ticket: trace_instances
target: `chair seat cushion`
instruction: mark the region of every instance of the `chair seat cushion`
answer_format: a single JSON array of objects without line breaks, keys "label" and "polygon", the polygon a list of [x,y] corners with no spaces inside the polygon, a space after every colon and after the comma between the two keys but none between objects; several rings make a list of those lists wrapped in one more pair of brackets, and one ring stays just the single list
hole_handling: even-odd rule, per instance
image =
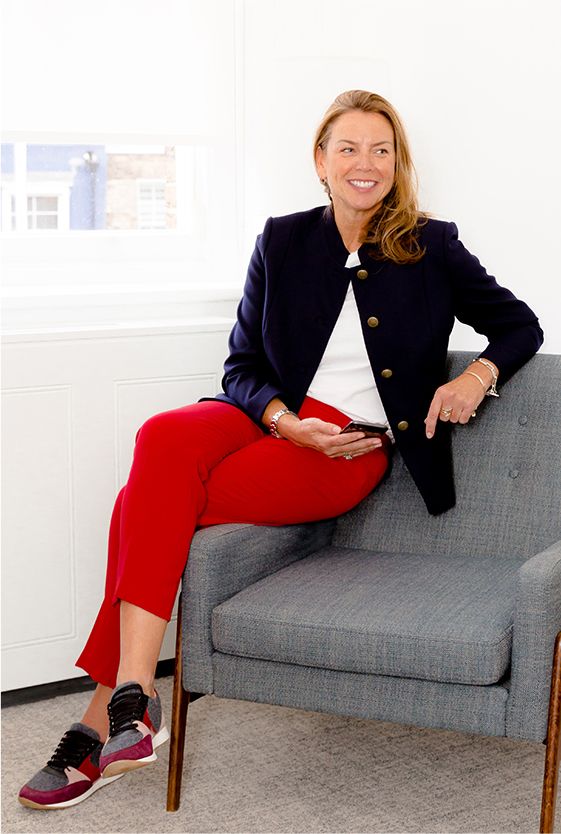
[{"label": "chair seat cushion", "polygon": [[297,562],[252,585],[214,609],[212,617],[212,634],[214,649],[226,654],[343,671],[370,673],[443,682],[485,685],[497,682],[505,675],[510,664],[517,570],[524,560],[389,553],[329,546],[310,557]]}]

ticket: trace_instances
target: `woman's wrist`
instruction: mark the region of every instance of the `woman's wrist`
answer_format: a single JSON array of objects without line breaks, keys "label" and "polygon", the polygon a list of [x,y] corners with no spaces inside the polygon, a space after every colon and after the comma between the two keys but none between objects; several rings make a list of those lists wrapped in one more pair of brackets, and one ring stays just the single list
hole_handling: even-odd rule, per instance
[{"label": "woman's wrist", "polygon": [[498,396],[496,390],[496,386],[498,378],[498,369],[493,363],[486,359],[479,358],[472,361],[472,364],[464,370],[463,375],[470,376],[478,381],[482,387],[484,395],[491,396]]},{"label": "woman's wrist", "polygon": [[484,382],[480,375],[476,373],[469,370],[465,370],[463,374],[471,376],[479,382],[483,389],[483,394],[486,395],[489,385]]},{"label": "woman's wrist", "polygon": [[478,357],[472,361],[472,368],[476,366],[479,372],[485,369],[491,374],[492,378],[485,394],[488,396],[498,397],[497,386],[499,372],[497,367],[494,363],[487,359],[482,357]]},{"label": "woman's wrist", "polygon": [[293,412],[288,410],[278,418],[276,426],[278,434],[284,439],[290,439],[291,429],[291,425],[295,426],[300,423],[300,418]]},{"label": "woman's wrist", "polygon": [[279,411],[287,408],[285,404],[278,398],[275,398],[269,402],[262,416],[262,422],[264,426],[268,429],[270,426],[271,421],[274,415]]},{"label": "woman's wrist", "polygon": [[267,406],[262,417],[262,422],[269,430],[273,436],[284,438],[287,430],[290,434],[289,422],[291,421],[295,424],[299,423],[300,421],[297,415],[288,409],[286,405],[278,398],[274,398]]}]

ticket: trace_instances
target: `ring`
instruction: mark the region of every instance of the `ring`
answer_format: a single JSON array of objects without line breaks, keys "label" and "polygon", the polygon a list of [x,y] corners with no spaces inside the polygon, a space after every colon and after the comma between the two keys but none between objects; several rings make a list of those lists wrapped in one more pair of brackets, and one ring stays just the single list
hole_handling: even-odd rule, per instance
[{"label": "ring", "polygon": [[471,413],[471,417],[474,418],[476,417],[476,411],[474,411]]},{"label": "ring", "polygon": [[442,408],[441,406],[440,412],[447,415],[450,415],[453,409],[452,408],[448,409]]},{"label": "ring", "polygon": [[345,453],[344,458],[348,460],[352,460],[353,459],[353,455],[351,454],[346,454]]}]

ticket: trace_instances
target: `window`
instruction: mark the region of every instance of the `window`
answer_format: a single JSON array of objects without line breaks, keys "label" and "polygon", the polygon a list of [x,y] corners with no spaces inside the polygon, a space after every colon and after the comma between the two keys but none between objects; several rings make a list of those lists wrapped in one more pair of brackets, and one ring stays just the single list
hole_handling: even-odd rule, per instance
[{"label": "window", "polygon": [[59,228],[59,217],[58,196],[36,195],[32,195],[27,197],[27,208],[28,230],[46,230],[50,229],[55,230]]},{"label": "window", "polygon": [[65,231],[69,230],[70,189],[63,184],[47,181],[32,181],[26,184],[21,196],[23,211],[20,216],[17,209],[18,201],[16,194],[16,187],[14,183],[2,181],[2,230],[11,232],[20,231]]},{"label": "window", "polygon": [[[207,309],[208,300],[241,283],[245,269],[239,272],[245,220],[238,210],[243,200],[243,156],[236,149],[236,134],[240,138],[242,95],[235,100],[236,76],[240,87],[243,62],[234,58],[243,32],[243,7],[237,0],[171,0],[155,9],[148,0],[101,0],[95,8],[68,0],[4,0],[3,11],[9,21],[10,37],[5,39],[2,60],[4,71],[1,197],[3,267],[4,327],[24,327],[59,321],[116,321],[178,315],[177,297],[193,297],[192,310]],[[162,299],[173,298],[162,314]]]},{"label": "window", "polygon": [[[27,137],[4,135],[1,182],[3,275],[3,325],[6,330],[64,326],[69,322],[73,324],[161,320],[219,310],[219,315],[231,315],[232,299],[237,302],[245,268],[240,269],[236,215],[236,189],[224,187],[223,170],[235,170],[234,152],[229,148],[211,146],[209,137],[185,137],[185,144],[164,143],[157,145],[133,144],[128,134],[116,145],[115,135],[97,136],[97,142],[83,142],[50,144],[35,135],[35,143],[18,141]],[[211,233],[219,243],[210,246]]]},{"label": "window", "polygon": [[137,202],[138,228],[143,229],[166,229],[166,184],[165,180],[145,180],[139,179],[137,182]]},{"label": "window", "polygon": [[[2,146],[2,181],[3,205],[2,230],[6,232],[49,231],[80,231],[171,230],[186,225],[186,217],[177,218],[177,153],[175,147],[156,146],[78,145],[17,144]],[[190,176],[184,165],[183,176]],[[179,212],[187,212],[184,204]]]}]

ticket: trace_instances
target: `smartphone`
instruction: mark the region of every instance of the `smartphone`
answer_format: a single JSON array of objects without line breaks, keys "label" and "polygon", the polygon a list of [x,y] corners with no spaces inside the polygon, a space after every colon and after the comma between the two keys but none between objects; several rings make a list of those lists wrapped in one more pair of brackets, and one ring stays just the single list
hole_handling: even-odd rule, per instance
[{"label": "smartphone", "polygon": [[351,421],[342,429],[341,433],[356,432],[354,431],[364,432],[367,437],[377,435],[381,435],[387,432],[388,427],[383,425],[366,423],[365,422]]}]

